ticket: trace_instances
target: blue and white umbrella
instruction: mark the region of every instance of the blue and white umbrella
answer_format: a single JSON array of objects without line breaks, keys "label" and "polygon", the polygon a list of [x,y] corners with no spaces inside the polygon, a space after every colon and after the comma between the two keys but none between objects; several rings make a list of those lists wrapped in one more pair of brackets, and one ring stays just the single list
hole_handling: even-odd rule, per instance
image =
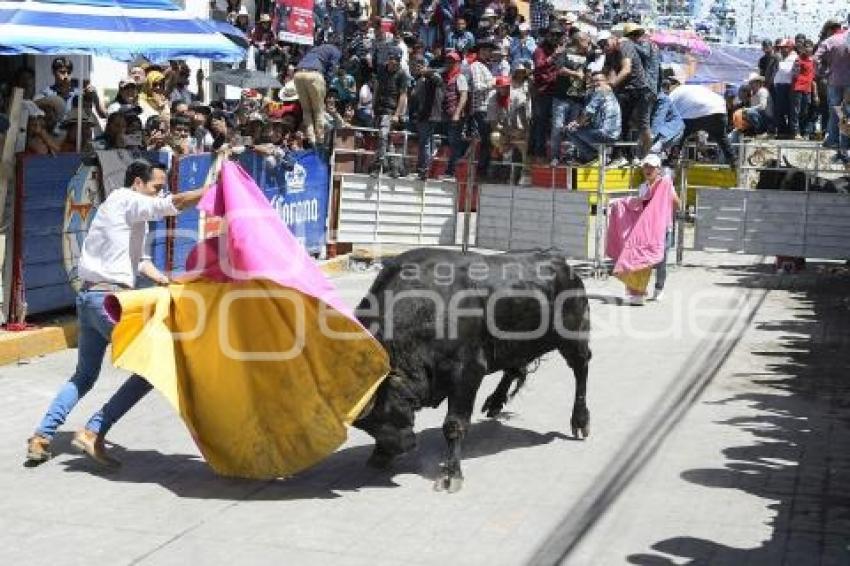
[{"label": "blue and white umbrella", "polygon": [[241,61],[245,58],[244,36],[239,30],[226,24],[195,18],[168,0],[0,0],[0,55],[33,54],[62,55],[75,54],[104,56],[123,61],[131,61],[141,57],[154,62],[195,57],[220,61]]}]

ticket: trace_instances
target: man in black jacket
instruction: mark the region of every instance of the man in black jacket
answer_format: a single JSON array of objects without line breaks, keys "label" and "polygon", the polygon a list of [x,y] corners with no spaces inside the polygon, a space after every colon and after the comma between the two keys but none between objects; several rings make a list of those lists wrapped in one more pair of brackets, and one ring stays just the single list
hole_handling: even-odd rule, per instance
[{"label": "man in black jacket", "polygon": [[433,136],[438,125],[442,119],[442,111],[444,92],[444,84],[442,78],[437,70],[428,68],[424,60],[413,60],[411,70],[416,79],[416,83],[411,96],[411,118],[414,123],[418,139],[417,173],[420,180],[426,181],[433,153]]}]

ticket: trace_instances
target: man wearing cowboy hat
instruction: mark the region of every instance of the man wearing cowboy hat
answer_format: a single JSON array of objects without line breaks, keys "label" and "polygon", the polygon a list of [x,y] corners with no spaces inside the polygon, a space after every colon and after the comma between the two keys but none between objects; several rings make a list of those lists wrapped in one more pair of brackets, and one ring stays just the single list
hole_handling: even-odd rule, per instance
[{"label": "man wearing cowboy hat", "polygon": [[771,132],[774,128],[773,103],[769,92],[765,85],[765,77],[752,72],[748,78],[751,95],[751,106],[744,109],[742,113],[746,123],[746,127],[736,127],[729,135],[730,143],[735,144],[739,143],[742,133],[750,133],[754,135],[762,135]]},{"label": "man wearing cowboy hat", "polygon": [[269,49],[275,45],[276,39],[275,33],[271,28],[271,18],[269,14],[261,14],[250,36],[250,43],[255,49],[255,61],[256,69],[260,71],[266,71],[267,55]]},{"label": "man wearing cowboy hat", "polygon": [[[644,28],[639,24],[628,22],[623,27],[624,38],[611,37],[607,43],[607,50],[610,54],[620,53],[620,66],[611,81],[611,85],[617,95],[623,113],[622,122],[624,132],[633,122],[637,129],[638,142],[636,158],[641,158],[647,154],[652,140],[650,125],[652,109],[655,101],[655,92],[650,84],[652,73],[648,72],[647,66],[638,48],[637,41],[644,35]],[[621,164],[625,162],[620,151],[615,150],[615,154],[620,156],[614,163]]]}]

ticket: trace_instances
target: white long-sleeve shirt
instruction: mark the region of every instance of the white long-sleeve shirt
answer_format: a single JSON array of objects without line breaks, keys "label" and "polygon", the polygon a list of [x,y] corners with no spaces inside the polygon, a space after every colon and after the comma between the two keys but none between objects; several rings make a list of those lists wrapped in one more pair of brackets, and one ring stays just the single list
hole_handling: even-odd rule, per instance
[{"label": "white long-sleeve shirt", "polygon": [[98,208],[83,244],[78,270],[80,278],[84,283],[108,283],[134,287],[140,261],[144,255],[147,230],[147,222],[178,214],[179,210],[174,206],[171,196],[161,197],[149,197],[128,188],[121,188],[112,192]]}]

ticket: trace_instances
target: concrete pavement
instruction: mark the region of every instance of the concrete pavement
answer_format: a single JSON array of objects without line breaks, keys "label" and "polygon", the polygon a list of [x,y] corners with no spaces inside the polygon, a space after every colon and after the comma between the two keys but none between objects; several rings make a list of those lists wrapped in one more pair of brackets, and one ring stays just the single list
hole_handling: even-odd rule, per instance
[{"label": "concrete pavement", "polygon": [[[721,557],[728,563],[776,564],[775,555],[799,556],[814,531],[819,551],[787,564],[820,564],[821,558],[842,557],[835,537],[842,536],[847,481],[847,391],[835,378],[846,359],[847,317],[832,316],[828,332],[816,316],[840,312],[838,298],[848,281],[836,279],[833,297],[815,311],[820,282],[801,290],[767,290],[766,286],[786,283],[740,255],[692,255],[703,266],[671,271],[664,303],[637,307],[620,306],[614,299],[622,287],[614,280],[586,282],[592,299],[593,353],[588,390],[593,432],[588,442],[574,441],[568,434],[573,387],[570,371],[557,355],[549,355],[498,421],[477,416],[465,447],[463,491],[451,496],[430,490],[443,447],[440,427],[445,409],[424,410],[418,415],[419,448],[386,473],[365,468],[372,440],[354,429],[344,447],[320,465],[287,481],[259,482],[218,478],[205,466],[181,422],[157,394],[150,395],[113,430],[114,451],[125,463],[118,473],[101,473],[69,450],[69,433],[56,439],[57,458],[35,469],[22,468],[24,442],[57,389],[73,370],[75,351],[59,352],[24,365],[0,367],[0,418],[6,424],[0,445],[0,561],[11,564],[186,564],[522,564],[531,559],[554,527],[582,525],[564,557],[569,564],[714,564],[707,556]],[[686,399],[679,423],[623,485],[609,507],[595,508],[586,504],[648,426],[666,425],[657,409],[703,356],[713,329],[738,321],[748,329],[715,379]],[[69,419],[67,431],[82,425],[125,377],[110,367]],[[375,274],[345,274],[335,279],[348,303],[356,304]],[[832,358],[807,353],[808,344],[821,344]],[[477,406],[496,384],[495,376],[486,379]],[[809,366],[816,384],[800,378]],[[807,478],[821,477],[814,494]]]}]

